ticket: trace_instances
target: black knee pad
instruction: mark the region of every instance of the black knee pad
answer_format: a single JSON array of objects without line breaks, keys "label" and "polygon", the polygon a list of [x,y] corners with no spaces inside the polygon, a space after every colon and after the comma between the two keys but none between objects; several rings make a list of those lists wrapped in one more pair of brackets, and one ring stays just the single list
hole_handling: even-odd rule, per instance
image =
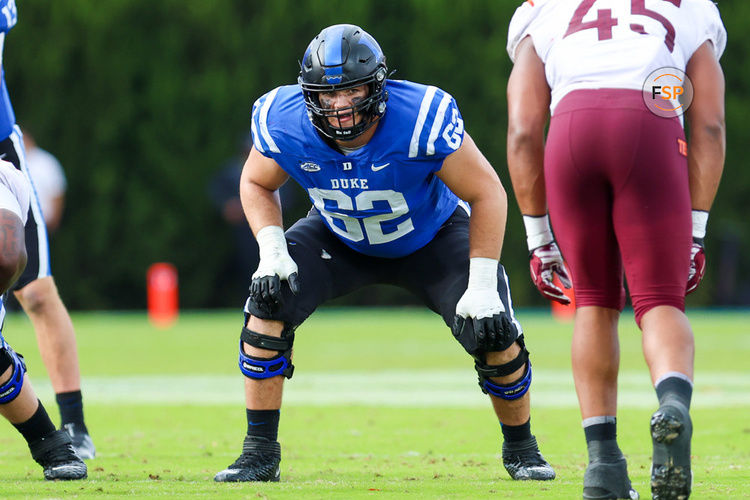
[{"label": "black knee pad", "polygon": [[6,404],[12,402],[20,394],[23,384],[26,371],[26,367],[22,356],[11,349],[9,345],[0,337],[0,373],[3,373],[9,367],[13,368],[10,379],[0,385],[0,404]]},{"label": "black knee pad", "polygon": [[[294,331],[285,324],[280,338],[254,332],[243,326],[239,347],[239,368],[246,377],[254,379],[265,379],[277,376],[283,376],[290,379],[293,375],[294,367],[291,360],[291,356],[294,339]],[[248,355],[244,352],[243,342],[255,347],[279,352],[279,354],[271,358],[261,358]]]},{"label": "black knee pad", "polygon": [[[507,400],[514,400],[520,398],[529,390],[532,378],[531,364],[529,360],[529,353],[525,347],[525,343],[522,334],[516,340],[520,347],[520,351],[516,358],[507,363],[500,365],[489,365],[483,360],[487,357],[483,354],[475,358],[475,368],[478,374],[479,385],[483,392]],[[490,377],[498,377],[510,375],[519,369],[524,366],[526,367],[522,376],[517,380],[507,385],[501,385],[492,381]]]}]

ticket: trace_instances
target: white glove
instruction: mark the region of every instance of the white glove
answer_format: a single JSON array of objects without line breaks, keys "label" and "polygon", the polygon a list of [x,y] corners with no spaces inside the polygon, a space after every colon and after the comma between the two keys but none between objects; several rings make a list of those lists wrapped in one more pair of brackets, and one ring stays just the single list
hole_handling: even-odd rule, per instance
[{"label": "white glove", "polygon": [[281,303],[282,298],[281,281],[286,281],[294,294],[299,293],[298,267],[288,252],[283,230],[280,226],[266,226],[257,233],[256,237],[259,247],[260,262],[257,269],[253,275],[250,290],[250,296],[259,308],[269,311],[275,310]]},{"label": "white glove", "polygon": [[467,289],[457,304],[452,332],[462,345],[470,352],[476,349],[486,351],[505,350],[517,337],[518,331],[508,314],[499,296],[497,289],[497,278],[498,260],[486,258],[470,258],[469,280]]}]

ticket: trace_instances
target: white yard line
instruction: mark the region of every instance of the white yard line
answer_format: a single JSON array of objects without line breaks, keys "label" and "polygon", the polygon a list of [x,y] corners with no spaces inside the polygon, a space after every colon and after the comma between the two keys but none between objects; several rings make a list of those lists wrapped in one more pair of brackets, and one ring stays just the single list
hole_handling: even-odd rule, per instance
[{"label": "white yard line", "polygon": [[[458,370],[438,371],[393,371],[369,373],[359,372],[297,372],[292,380],[285,383],[284,406],[315,406],[348,405],[392,407],[486,407],[488,402],[478,387],[473,371]],[[197,376],[165,375],[86,377],[83,381],[84,400],[88,403],[127,404],[131,403],[152,404],[240,404],[244,401],[242,375],[203,375]],[[734,372],[728,373],[699,373],[692,406],[701,408],[750,407],[750,374]],[[534,407],[578,408],[571,372],[534,370],[532,388],[532,403]],[[652,408],[657,402],[648,376],[645,372],[625,372],[620,374],[619,405],[624,408]],[[34,378],[32,382],[42,400],[54,398],[49,380]]]}]

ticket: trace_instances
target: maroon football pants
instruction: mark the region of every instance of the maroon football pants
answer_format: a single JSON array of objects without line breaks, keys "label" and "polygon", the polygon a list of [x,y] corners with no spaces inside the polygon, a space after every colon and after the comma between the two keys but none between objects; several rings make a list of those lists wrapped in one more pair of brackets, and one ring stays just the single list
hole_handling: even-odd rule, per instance
[{"label": "maroon football pants", "polygon": [[577,306],[598,306],[622,310],[625,304],[624,271],[638,324],[644,313],[657,305],[670,305],[684,311],[684,300],[690,261],[691,235],[691,206],[688,181],[687,160],[684,154],[684,131],[678,119],[657,117],[646,109],[640,91],[604,89],[572,91],[559,103],[551,120],[545,151],[545,178],[550,218],[558,244],[572,274]]}]

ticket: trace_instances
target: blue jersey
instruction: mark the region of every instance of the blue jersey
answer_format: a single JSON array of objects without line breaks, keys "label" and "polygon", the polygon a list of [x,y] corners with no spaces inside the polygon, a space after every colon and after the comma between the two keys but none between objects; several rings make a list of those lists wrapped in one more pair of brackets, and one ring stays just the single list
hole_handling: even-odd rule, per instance
[{"label": "blue jersey", "polygon": [[15,122],[15,115],[10,100],[6,84],[4,67],[2,60],[5,38],[7,34],[17,21],[17,12],[15,0],[0,0],[0,103],[0,140],[7,138],[12,133]]},{"label": "blue jersey", "polygon": [[459,199],[435,174],[441,169],[445,157],[457,150],[463,141],[463,121],[455,101],[449,94],[438,88],[405,81],[388,80],[387,87],[389,97],[385,114],[381,117],[374,134],[366,145],[348,154],[344,154],[334,149],[323,140],[310,121],[299,85],[279,87],[261,97],[253,106],[252,131],[255,150],[274,160],[305,189],[327,227],[344,243],[353,249],[367,255],[392,258],[408,255],[430,242],[441,226],[455,210]]}]

